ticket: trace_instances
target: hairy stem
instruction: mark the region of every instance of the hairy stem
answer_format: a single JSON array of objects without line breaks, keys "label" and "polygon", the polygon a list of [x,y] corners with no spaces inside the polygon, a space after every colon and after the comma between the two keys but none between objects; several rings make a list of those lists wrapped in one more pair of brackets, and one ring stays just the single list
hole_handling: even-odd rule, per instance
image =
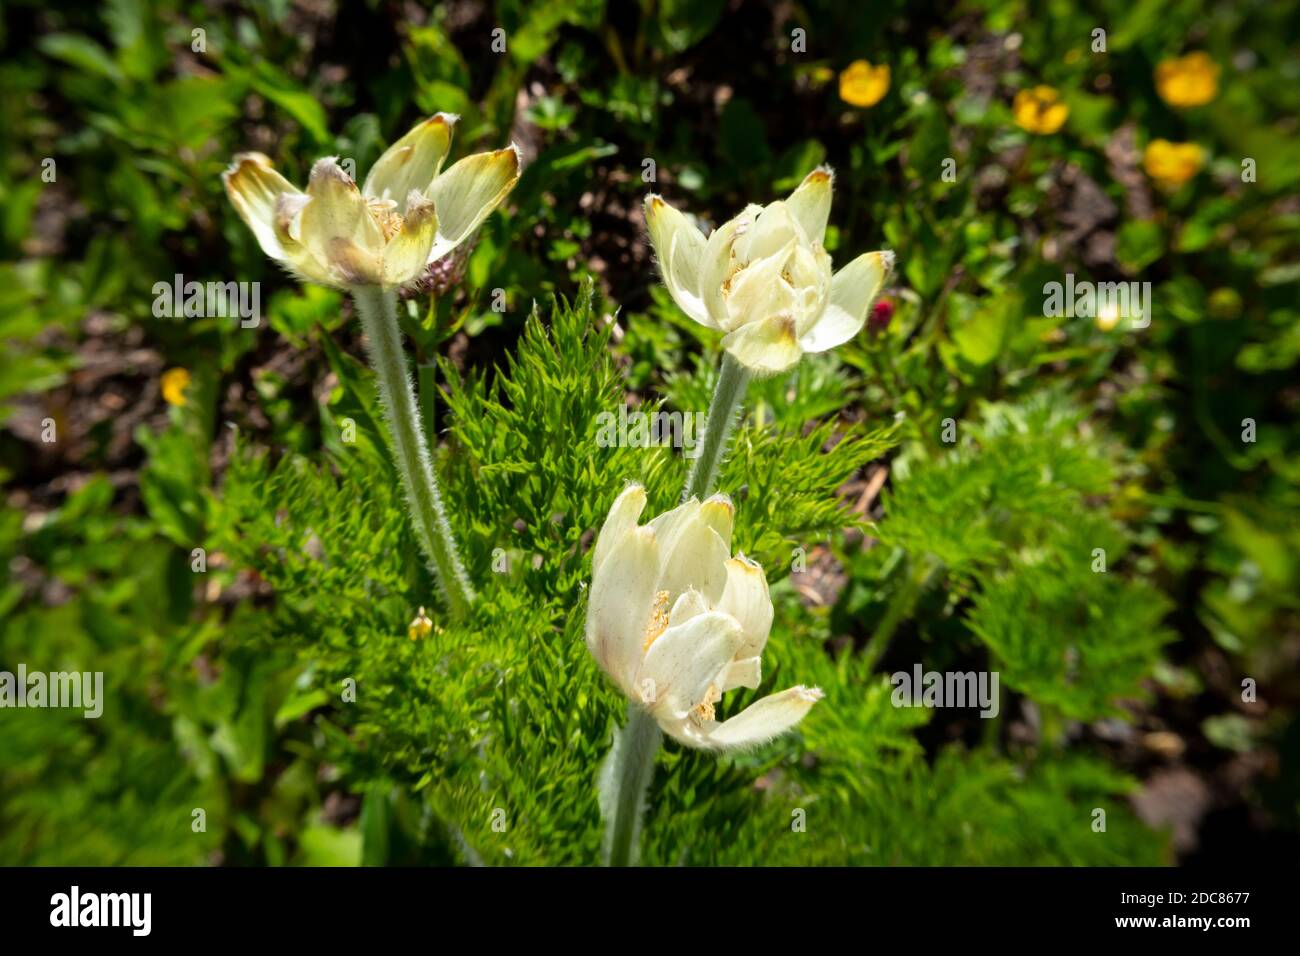
[{"label": "hairy stem", "polygon": [[[653,776],[655,759],[662,737],[659,727],[648,711],[634,701],[629,703],[627,723],[616,733],[613,745],[602,766],[599,779],[600,806],[606,827],[603,849],[604,863],[611,866],[627,866],[636,862],[641,824],[645,808],[645,795]],[[714,488],[740,402],[750,379],[750,372],[725,351],[718,379],[707,415],[698,456],[693,463],[683,495],[683,501],[706,497]]]},{"label": "hairy stem", "polygon": [[395,310],[396,292],[373,286],[358,286],[351,290],[366,335],[368,354],[375,373],[396,460],[410,514],[420,545],[428,560],[453,617],[460,618],[466,614],[474,598],[474,593],[459,556],[434,472],[403,348]]},{"label": "hairy stem", "polygon": [[655,758],[663,735],[652,715],[633,700],[629,705],[627,723],[616,733],[613,745],[601,768],[599,782],[600,807],[606,825],[603,847],[603,862],[609,866],[634,865],[637,860],[640,830],[645,808],[646,793],[653,775]]},{"label": "hairy stem", "polygon": [[728,440],[737,416],[737,408],[744,394],[751,376],[748,370],[728,353],[724,352],[718,379],[708,412],[700,445],[700,453],[693,463],[683,495],[683,501],[696,497],[703,499],[712,492],[728,445]]}]

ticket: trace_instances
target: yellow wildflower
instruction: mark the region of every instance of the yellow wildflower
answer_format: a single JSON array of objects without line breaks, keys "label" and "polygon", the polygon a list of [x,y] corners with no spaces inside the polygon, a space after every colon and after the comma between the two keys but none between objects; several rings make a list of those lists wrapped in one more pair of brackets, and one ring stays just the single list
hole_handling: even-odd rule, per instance
[{"label": "yellow wildflower", "polygon": [[888,64],[874,66],[865,60],[857,60],[839,74],[839,93],[842,100],[852,106],[865,108],[875,106],[889,90],[891,79],[891,71]]},{"label": "yellow wildflower", "polygon": [[1050,135],[1058,131],[1069,115],[1069,106],[1061,100],[1059,91],[1052,87],[1044,85],[1040,85],[1031,89],[1018,91],[1013,102],[1013,113],[1016,124],[1023,129],[1034,134]]},{"label": "yellow wildflower", "polygon": [[1183,108],[1203,105],[1213,100],[1217,95],[1220,68],[1206,53],[1197,51],[1184,57],[1167,59],[1157,65],[1155,76],[1158,93],[1165,102],[1174,107]]},{"label": "yellow wildflower", "polygon": [[1161,185],[1170,188],[1175,188],[1184,184],[1196,175],[1204,165],[1205,157],[1203,148],[1194,143],[1175,143],[1162,139],[1155,139],[1144,150],[1143,164],[1147,174]]},{"label": "yellow wildflower", "polygon": [[162,396],[167,403],[180,408],[186,404],[185,393],[191,382],[191,375],[185,368],[177,367],[163,373],[160,384]]}]

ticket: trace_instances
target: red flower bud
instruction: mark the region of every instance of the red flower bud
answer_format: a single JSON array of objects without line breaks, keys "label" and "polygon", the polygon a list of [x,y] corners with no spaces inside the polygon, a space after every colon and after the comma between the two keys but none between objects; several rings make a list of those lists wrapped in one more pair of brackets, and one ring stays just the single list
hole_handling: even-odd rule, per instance
[{"label": "red flower bud", "polygon": [[875,335],[885,331],[889,326],[895,308],[893,300],[888,298],[882,298],[873,305],[868,322],[869,330]]}]

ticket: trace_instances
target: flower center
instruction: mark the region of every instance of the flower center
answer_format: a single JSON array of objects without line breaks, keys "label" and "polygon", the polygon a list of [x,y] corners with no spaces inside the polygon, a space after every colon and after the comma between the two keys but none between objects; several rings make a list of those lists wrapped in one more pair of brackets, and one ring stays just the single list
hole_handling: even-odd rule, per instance
[{"label": "flower center", "polygon": [[669,619],[668,606],[669,594],[668,590],[661,590],[656,593],[650,617],[644,631],[643,653],[647,652],[652,644],[667,628]]},{"label": "flower center", "polygon": [[715,703],[721,700],[721,694],[714,685],[710,684],[706,691],[703,701],[691,712],[698,722],[715,720]]},{"label": "flower center", "polygon": [[401,230],[403,223],[403,216],[397,212],[397,204],[394,200],[372,198],[367,200],[369,211],[379,226],[386,242]]}]

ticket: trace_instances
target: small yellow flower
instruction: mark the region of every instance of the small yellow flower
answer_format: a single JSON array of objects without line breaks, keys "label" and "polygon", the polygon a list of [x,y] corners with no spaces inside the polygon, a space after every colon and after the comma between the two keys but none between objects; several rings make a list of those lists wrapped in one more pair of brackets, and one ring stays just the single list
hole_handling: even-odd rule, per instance
[{"label": "small yellow flower", "polygon": [[1155,76],[1158,93],[1165,102],[1177,108],[1185,108],[1207,104],[1217,96],[1220,67],[1206,54],[1198,51],[1184,57],[1167,59],[1157,65]]},{"label": "small yellow flower", "polygon": [[867,60],[857,60],[839,74],[839,94],[841,99],[852,106],[865,108],[875,106],[889,90],[891,79],[891,71],[888,63],[873,67]]},{"label": "small yellow flower", "polygon": [[191,375],[185,368],[177,367],[163,373],[160,384],[162,396],[168,404],[178,407],[183,407],[186,403],[185,393],[191,382]]},{"label": "small yellow flower", "polygon": [[1044,85],[1040,85],[1031,89],[1018,91],[1013,102],[1013,114],[1016,124],[1021,128],[1033,134],[1051,135],[1058,131],[1069,115],[1069,107],[1061,98],[1059,91],[1052,87]]},{"label": "small yellow flower", "polygon": [[428,635],[433,630],[433,621],[426,615],[425,608],[421,606],[416,616],[408,626],[408,632],[409,638],[413,641]]},{"label": "small yellow flower", "polygon": [[1147,174],[1161,185],[1170,188],[1175,188],[1184,184],[1196,175],[1204,165],[1205,155],[1203,148],[1194,143],[1175,143],[1162,139],[1155,139],[1144,150],[1143,164]]}]

